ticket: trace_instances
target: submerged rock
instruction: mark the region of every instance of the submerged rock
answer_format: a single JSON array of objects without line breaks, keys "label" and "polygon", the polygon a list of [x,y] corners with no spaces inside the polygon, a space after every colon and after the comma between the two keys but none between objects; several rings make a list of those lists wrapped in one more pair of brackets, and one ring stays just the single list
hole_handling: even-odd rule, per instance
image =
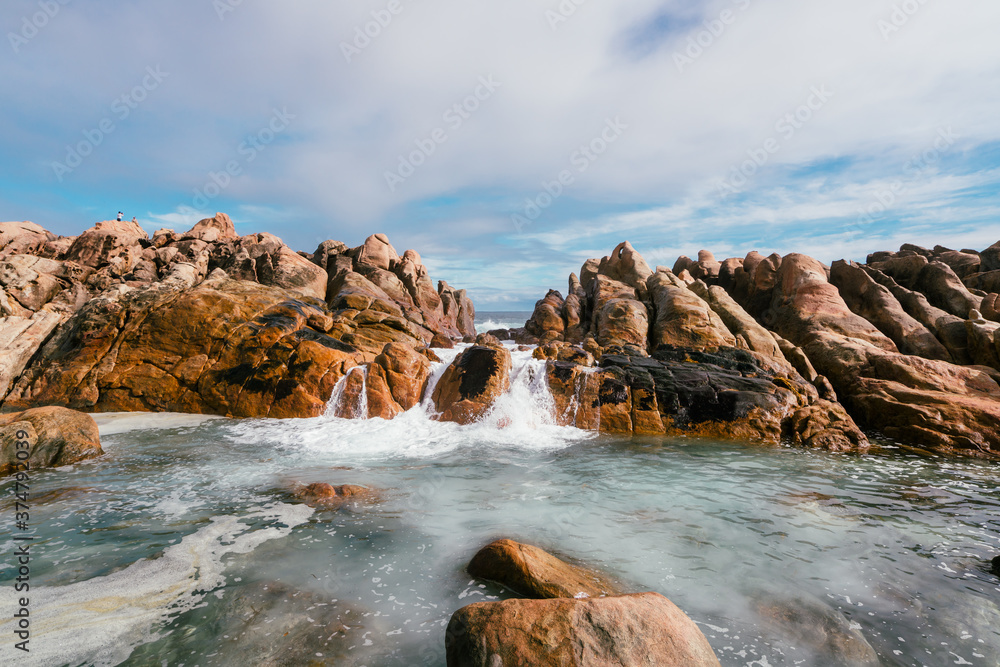
[{"label": "submerged rock", "polygon": [[[0,475],[7,475],[21,468],[18,464],[25,461],[31,470],[68,465],[103,455],[97,424],[91,416],[61,407],[42,407],[9,414],[0,414]],[[19,457],[17,452],[28,452],[27,458]],[[26,446],[18,445],[26,442]]]},{"label": "submerged rock", "polygon": [[266,667],[331,666],[345,664],[353,655],[355,646],[363,644],[362,636],[370,630],[370,613],[344,602],[304,590],[297,590],[280,582],[250,584],[229,590],[220,602],[212,602],[211,629],[215,637],[213,655],[220,664],[239,664]]},{"label": "submerged rock", "polygon": [[621,590],[604,575],[592,570],[567,563],[537,547],[502,538],[490,544],[478,552],[469,563],[468,572],[475,577],[499,583],[520,595],[536,599],[598,597],[621,594]]},{"label": "submerged rock", "polygon": [[651,667],[716,667],[720,664],[706,638],[691,619],[666,598],[655,592],[622,596],[586,599],[512,600],[478,603],[461,608],[451,617],[446,636],[447,664],[451,667],[489,667],[526,665],[564,665],[568,667],[584,667],[594,665],[647,665]]},{"label": "submerged rock", "polygon": [[811,664],[820,667],[878,667],[880,663],[877,653],[857,627],[839,612],[816,598],[803,594],[786,597],[778,597],[771,593],[760,592],[752,598],[755,611],[772,629],[784,636],[798,648],[806,648],[814,653]]},{"label": "submerged rock", "polygon": [[369,504],[379,501],[382,495],[380,491],[368,487],[356,485],[346,485],[334,486],[328,483],[318,482],[296,488],[294,494],[296,498],[313,507],[324,508],[337,508],[349,503],[358,503]]}]

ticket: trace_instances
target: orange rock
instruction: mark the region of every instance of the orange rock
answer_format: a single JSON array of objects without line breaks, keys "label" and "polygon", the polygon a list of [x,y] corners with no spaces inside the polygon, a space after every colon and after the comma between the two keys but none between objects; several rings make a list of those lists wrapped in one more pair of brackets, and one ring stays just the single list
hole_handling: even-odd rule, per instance
[{"label": "orange rock", "polygon": [[[7,475],[19,469],[18,463],[26,461],[32,471],[41,468],[67,465],[103,455],[97,424],[90,415],[59,407],[42,407],[9,414],[0,414],[0,475]],[[29,453],[26,460],[17,456],[21,450]],[[18,443],[27,443],[27,448],[23,447]]]},{"label": "orange rock", "polygon": [[655,665],[659,667],[716,667],[720,664],[707,640],[694,622],[665,597],[654,592],[631,595],[589,599],[511,600],[477,603],[460,609],[451,617],[446,636],[447,663],[449,667],[494,667],[498,665],[562,665],[568,667],[586,667],[592,665]]},{"label": "orange rock", "polygon": [[435,388],[432,397],[439,415],[438,420],[469,424],[476,421],[488,412],[497,398],[507,391],[510,385],[511,358],[509,351],[502,347],[489,347],[477,345],[464,350],[445,371]]}]

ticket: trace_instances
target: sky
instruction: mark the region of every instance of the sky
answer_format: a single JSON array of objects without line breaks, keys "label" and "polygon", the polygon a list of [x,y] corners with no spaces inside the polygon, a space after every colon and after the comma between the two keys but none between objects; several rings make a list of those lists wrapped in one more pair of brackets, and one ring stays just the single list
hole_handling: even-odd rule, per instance
[{"label": "sky", "polygon": [[708,248],[720,259],[749,252],[805,252],[827,263],[905,244],[983,249],[1000,239],[1000,3],[977,0],[490,0],[380,0],[268,2],[264,0],[5,0],[0,7],[0,87],[0,220],[31,220],[59,234],[74,235],[121,210],[151,231],[165,226],[182,231],[219,211],[229,213],[241,234],[270,231],[297,250],[311,251],[326,238],[357,246],[371,233],[386,233],[399,252],[419,251],[433,278],[468,290],[479,310],[527,310],[551,287],[565,292],[568,274],[628,239],[653,267]]}]

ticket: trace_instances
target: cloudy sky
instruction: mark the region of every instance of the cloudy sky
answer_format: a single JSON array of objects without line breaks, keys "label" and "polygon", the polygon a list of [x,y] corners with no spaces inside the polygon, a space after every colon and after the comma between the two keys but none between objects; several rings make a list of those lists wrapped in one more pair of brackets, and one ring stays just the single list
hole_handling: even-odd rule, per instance
[{"label": "cloudy sky", "polygon": [[369,233],[386,232],[399,251],[412,247],[421,253],[433,277],[470,290],[480,311],[527,308],[550,287],[564,290],[567,273],[629,239],[654,266],[708,247],[721,258],[753,251],[806,252],[828,262],[910,242],[982,249],[1000,238],[1000,3],[983,0],[445,0],[379,0],[268,2],[264,0],[5,0],[0,7],[0,81],[7,101],[0,106],[0,220],[32,220],[58,233],[73,234],[122,210],[148,228],[184,228],[217,211],[229,212],[241,233],[272,231],[296,249],[310,250],[329,237],[357,246]]}]

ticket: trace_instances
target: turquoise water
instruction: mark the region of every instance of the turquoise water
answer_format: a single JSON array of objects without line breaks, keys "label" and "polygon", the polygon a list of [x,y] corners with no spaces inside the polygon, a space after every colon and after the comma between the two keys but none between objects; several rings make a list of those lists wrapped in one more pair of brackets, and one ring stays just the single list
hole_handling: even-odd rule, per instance
[{"label": "turquoise water", "polygon": [[[846,664],[801,638],[804,633],[773,625],[756,606],[764,598],[840,614],[847,631],[865,637],[884,665],[1000,664],[1000,584],[987,563],[1000,549],[1000,500],[994,464],[921,458],[897,452],[864,457],[686,439],[630,439],[603,437],[541,423],[515,424],[510,434],[488,425],[464,427],[428,421],[417,409],[393,422],[321,419],[281,421],[209,419],[167,415],[99,416],[107,455],[102,460],[35,474],[32,661],[17,664],[247,665],[444,665],[444,629],[453,611],[474,601],[504,597],[504,591],[472,580],[463,568],[477,549],[497,537],[510,537],[578,558],[617,577],[630,589],[663,592],[699,623],[724,665]],[[290,500],[288,488],[313,481],[361,484],[384,490],[380,504],[315,512]]]}]

